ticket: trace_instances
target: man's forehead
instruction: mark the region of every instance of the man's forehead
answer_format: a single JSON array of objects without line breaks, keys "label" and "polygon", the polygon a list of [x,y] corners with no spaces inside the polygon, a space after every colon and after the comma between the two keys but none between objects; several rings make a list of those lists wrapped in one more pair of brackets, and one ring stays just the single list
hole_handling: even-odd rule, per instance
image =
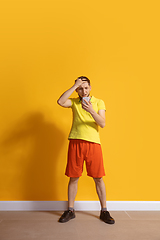
[{"label": "man's forehead", "polygon": [[[85,81],[80,85],[84,87],[89,85],[87,81]],[[83,79],[82,78],[82,80],[83,80]]]}]

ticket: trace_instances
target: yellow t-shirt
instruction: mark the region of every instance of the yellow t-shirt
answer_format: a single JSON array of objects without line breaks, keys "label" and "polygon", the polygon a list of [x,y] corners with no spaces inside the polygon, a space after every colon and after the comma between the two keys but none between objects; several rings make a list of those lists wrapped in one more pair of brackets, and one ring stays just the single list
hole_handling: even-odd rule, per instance
[{"label": "yellow t-shirt", "polygon": [[[98,126],[97,124],[89,112],[85,111],[82,107],[81,101],[79,97],[77,98],[70,98],[72,104],[71,106],[73,114],[73,121],[72,126],[68,139],[80,139],[101,144],[100,142],[100,138],[99,133]],[[92,104],[93,109],[98,113],[98,111],[102,109],[106,110],[105,105],[103,100],[98,99],[93,96],[92,96],[90,101]]]}]

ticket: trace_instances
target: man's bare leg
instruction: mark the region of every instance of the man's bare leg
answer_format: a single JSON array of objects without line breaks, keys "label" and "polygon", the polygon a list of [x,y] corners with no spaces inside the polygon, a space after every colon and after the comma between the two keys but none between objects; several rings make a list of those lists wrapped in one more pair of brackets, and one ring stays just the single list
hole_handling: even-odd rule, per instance
[{"label": "man's bare leg", "polygon": [[68,207],[70,208],[74,208],[74,201],[77,193],[78,183],[79,178],[70,178],[70,180],[68,186]]},{"label": "man's bare leg", "polygon": [[116,221],[112,218],[107,210],[106,205],[106,190],[104,182],[102,178],[94,178],[94,179],[96,186],[97,193],[101,204],[101,210],[100,219],[106,223],[110,224],[114,224],[115,222]]},{"label": "man's bare leg", "polygon": [[106,190],[104,182],[102,178],[94,178],[94,179],[96,186],[96,190],[100,201],[101,207],[102,209],[106,208]]},{"label": "man's bare leg", "polygon": [[68,210],[63,213],[59,220],[59,222],[63,223],[67,222],[72,219],[75,218],[74,203],[75,198],[77,193],[77,187],[79,178],[70,178],[68,186]]}]

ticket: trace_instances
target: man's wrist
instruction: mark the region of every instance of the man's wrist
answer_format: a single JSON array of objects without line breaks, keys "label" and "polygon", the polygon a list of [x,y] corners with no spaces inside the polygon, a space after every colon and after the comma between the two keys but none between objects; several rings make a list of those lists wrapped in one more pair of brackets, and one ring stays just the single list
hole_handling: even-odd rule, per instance
[{"label": "man's wrist", "polygon": [[90,111],[90,113],[92,116],[95,115],[96,111],[94,109]]},{"label": "man's wrist", "polygon": [[72,87],[75,91],[78,87],[75,83]]}]

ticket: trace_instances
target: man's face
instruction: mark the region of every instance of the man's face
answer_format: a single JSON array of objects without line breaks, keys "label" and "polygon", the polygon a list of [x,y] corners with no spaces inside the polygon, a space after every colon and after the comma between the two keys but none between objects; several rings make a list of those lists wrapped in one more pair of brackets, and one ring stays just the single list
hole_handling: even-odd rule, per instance
[{"label": "man's face", "polygon": [[76,89],[76,91],[81,98],[84,97],[88,97],[90,95],[91,87],[88,83],[89,82],[85,81]]}]

